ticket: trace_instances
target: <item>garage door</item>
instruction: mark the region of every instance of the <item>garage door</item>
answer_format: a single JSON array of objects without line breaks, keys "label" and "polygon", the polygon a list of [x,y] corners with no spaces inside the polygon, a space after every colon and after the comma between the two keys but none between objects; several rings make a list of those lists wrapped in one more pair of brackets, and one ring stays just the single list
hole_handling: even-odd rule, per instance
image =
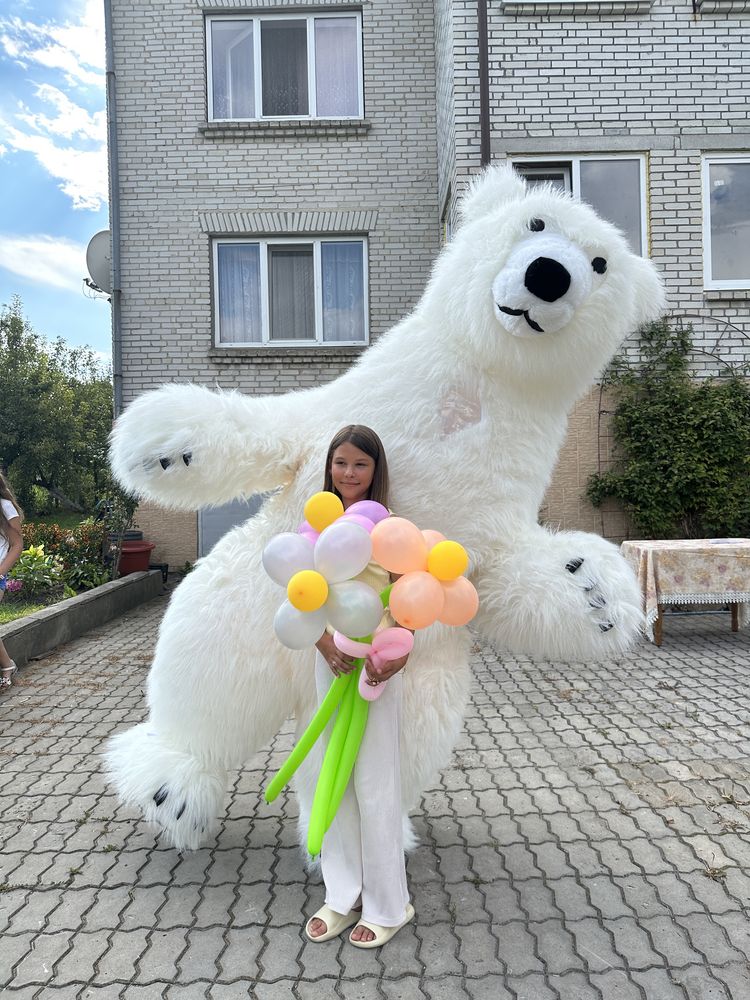
[{"label": "garage door", "polygon": [[220,538],[234,527],[255,514],[260,508],[265,498],[265,494],[257,494],[245,500],[235,500],[228,504],[217,507],[199,511],[198,524],[198,541],[199,557],[207,554]]}]

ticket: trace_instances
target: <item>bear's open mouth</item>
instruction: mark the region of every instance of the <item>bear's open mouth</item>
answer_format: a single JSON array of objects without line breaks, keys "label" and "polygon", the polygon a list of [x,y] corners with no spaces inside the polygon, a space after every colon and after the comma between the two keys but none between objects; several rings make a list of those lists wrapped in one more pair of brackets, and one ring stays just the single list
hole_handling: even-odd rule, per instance
[{"label": "bear's open mouth", "polygon": [[544,333],[543,329],[540,325],[530,318],[529,312],[525,310],[515,309],[498,305],[499,311],[512,316],[518,316],[523,315],[528,325],[537,332]]}]

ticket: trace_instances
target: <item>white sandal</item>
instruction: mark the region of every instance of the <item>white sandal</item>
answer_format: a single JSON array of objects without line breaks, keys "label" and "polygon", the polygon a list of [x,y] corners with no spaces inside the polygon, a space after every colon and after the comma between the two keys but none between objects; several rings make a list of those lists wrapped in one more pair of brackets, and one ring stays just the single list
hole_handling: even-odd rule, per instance
[{"label": "white sandal", "polygon": [[[361,910],[352,910],[347,914],[340,914],[324,905],[308,920],[305,929],[306,936],[311,941],[316,943],[328,941],[338,936],[345,930],[358,922],[361,916]],[[319,919],[326,924],[327,930],[322,934],[315,936],[310,933],[310,923],[315,919]]]},{"label": "white sandal", "polygon": [[0,669],[0,689],[10,688],[12,685],[12,679],[18,671],[18,667],[14,661],[11,661],[10,667],[4,667]]},{"label": "white sandal", "polygon": [[415,912],[411,903],[407,904],[405,916],[402,922],[396,926],[386,927],[370,923],[364,920],[358,920],[357,925],[372,931],[375,935],[374,939],[370,941],[353,940],[350,933],[348,940],[353,946],[363,949],[372,949],[380,947],[388,942],[397,932],[414,918]]}]

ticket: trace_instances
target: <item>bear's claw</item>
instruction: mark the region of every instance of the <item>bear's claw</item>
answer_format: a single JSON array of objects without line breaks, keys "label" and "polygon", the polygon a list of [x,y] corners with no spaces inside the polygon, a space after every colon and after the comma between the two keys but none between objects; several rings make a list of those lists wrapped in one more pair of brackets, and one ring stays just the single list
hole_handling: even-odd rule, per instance
[{"label": "bear's claw", "polygon": [[158,808],[160,806],[164,803],[168,795],[168,791],[167,787],[163,785],[157,791],[153,796],[153,800]]}]

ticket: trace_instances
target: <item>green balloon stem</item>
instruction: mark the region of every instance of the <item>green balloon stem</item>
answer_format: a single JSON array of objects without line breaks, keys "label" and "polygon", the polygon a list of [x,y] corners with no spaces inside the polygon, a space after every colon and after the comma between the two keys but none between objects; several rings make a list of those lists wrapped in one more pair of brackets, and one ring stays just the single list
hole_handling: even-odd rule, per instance
[{"label": "green balloon stem", "polygon": [[341,675],[334,680],[320,706],[297,744],[274,778],[269,784],[265,792],[265,800],[270,803],[274,801],[296,771],[325,728],[347,689],[347,685],[350,675]]},{"label": "green balloon stem", "polygon": [[356,689],[354,693],[352,711],[345,742],[338,761],[338,765],[329,801],[326,825],[326,830],[330,827],[343,798],[353,770],[359,751],[365,730],[369,712],[369,702],[362,698],[358,689],[358,680],[362,667],[357,672]]},{"label": "green balloon stem", "polygon": [[329,826],[328,822],[329,806],[338,764],[344,748],[351,721],[354,700],[351,693],[357,694],[355,686],[355,670],[346,676],[347,686],[336,717],[321,768],[315,791],[308,828],[308,851],[313,857],[320,853],[324,836]]}]

